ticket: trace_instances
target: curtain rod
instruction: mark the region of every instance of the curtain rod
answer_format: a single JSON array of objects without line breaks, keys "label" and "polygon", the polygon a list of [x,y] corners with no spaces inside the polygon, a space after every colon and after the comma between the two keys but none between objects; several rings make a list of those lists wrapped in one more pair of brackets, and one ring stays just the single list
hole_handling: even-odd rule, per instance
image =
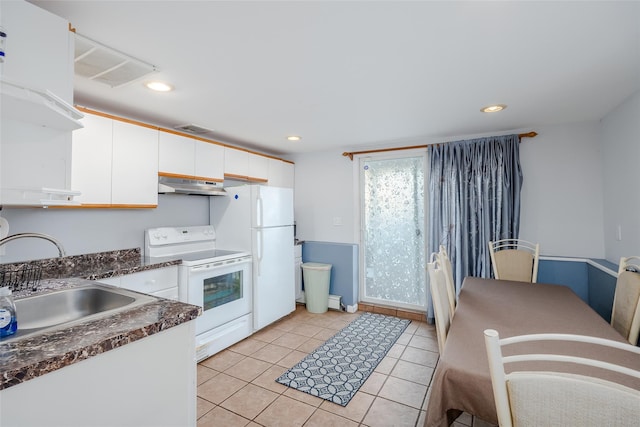
[{"label": "curtain rod", "polygon": [[[436,145],[440,143],[436,143],[434,144],[420,145],[381,149],[371,150],[352,152],[343,152],[342,156],[349,157],[353,162],[353,157],[354,155],[374,153],[401,150],[405,150],[422,148],[426,148],[430,145]],[[526,138],[532,138],[538,135],[535,131],[533,131],[526,133],[518,134],[519,139]]]}]

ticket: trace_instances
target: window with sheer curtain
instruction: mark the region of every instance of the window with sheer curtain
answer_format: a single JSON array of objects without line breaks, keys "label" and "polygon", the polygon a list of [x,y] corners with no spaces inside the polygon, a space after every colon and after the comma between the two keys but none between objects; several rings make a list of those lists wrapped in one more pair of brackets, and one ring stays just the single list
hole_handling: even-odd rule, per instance
[{"label": "window with sheer curtain", "polygon": [[360,291],[360,300],[364,302],[377,303],[398,307],[425,310],[426,301],[425,246],[425,201],[424,194],[425,182],[426,153],[400,153],[359,159],[360,176],[361,244],[363,278]]}]

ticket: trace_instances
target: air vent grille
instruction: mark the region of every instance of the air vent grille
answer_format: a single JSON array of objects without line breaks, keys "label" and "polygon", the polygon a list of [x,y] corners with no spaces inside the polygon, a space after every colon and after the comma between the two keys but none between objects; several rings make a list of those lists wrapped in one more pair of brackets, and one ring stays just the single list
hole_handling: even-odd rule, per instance
[{"label": "air vent grille", "polygon": [[179,125],[174,127],[174,129],[181,131],[190,133],[195,134],[204,134],[213,132],[213,130],[211,129],[205,128],[201,126],[193,124],[182,124],[184,125]]},{"label": "air vent grille", "polygon": [[158,70],[155,66],[151,65],[110,48],[88,38],[76,33],[75,36],[75,74],[96,81],[106,84],[114,88],[124,85]]}]

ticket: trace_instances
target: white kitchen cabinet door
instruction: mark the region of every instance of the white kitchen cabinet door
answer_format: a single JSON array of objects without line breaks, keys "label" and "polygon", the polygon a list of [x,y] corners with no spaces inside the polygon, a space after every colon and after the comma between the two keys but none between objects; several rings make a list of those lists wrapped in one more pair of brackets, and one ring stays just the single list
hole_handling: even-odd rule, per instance
[{"label": "white kitchen cabinet door", "polygon": [[27,205],[40,206],[57,203],[41,202],[49,197],[43,189],[71,190],[71,162],[72,142],[71,129],[77,129],[77,121],[49,106],[47,99],[19,87],[49,91],[69,104],[73,103],[73,68],[74,38],[68,27],[68,21],[25,1],[0,1],[0,25],[7,36],[3,46],[6,55],[0,65],[0,74],[3,80],[0,100],[0,205]]},{"label": "white kitchen cabinet door", "polygon": [[153,207],[157,206],[158,200],[158,130],[152,128],[114,120],[113,125],[113,155],[112,178],[112,205],[133,205]]},{"label": "white kitchen cabinet door", "polygon": [[[59,426],[72,427],[105,426],[133,427],[146,426],[196,426],[196,388],[195,321],[190,321],[164,330],[120,347],[106,351],[60,369],[0,391],[2,410],[0,414],[0,426]],[[31,405],[38,410],[25,410],[25,404]]]},{"label": "white kitchen cabinet door", "polygon": [[295,165],[289,162],[281,161],[282,165],[282,187],[289,188],[294,188],[295,180]]},{"label": "white kitchen cabinet door", "polygon": [[268,158],[268,185],[270,186],[281,187],[283,180],[283,162],[278,159]]},{"label": "white kitchen cabinet door", "polygon": [[73,35],[69,30],[68,21],[45,10],[25,1],[2,1],[0,17],[0,24],[7,36],[4,48],[6,56],[2,65],[2,77],[8,81],[36,89],[50,91],[68,103],[73,103],[74,50]]},{"label": "white kitchen cabinet door", "polygon": [[249,169],[249,180],[256,182],[267,182],[269,177],[268,175],[269,171],[269,158],[264,156],[252,153],[248,153]]},{"label": "white kitchen cabinet door", "polygon": [[139,272],[106,278],[96,279],[97,282],[127,289],[167,299],[178,300],[179,295],[178,286],[178,265],[159,268]]},{"label": "white kitchen cabinet door", "polygon": [[167,132],[159,131],[159,173],[173,176],[178,175],[181,177],[190,178],[194,176],[195,172],[195,164],[194,160],[195,154],[195,145],[197,141],[191,138]]},{"label": "white kitchen cabinet door", "polygon": [[249,172],[249,153],[246,151],[228,147],[224,147],[224,175],[231,177],[237,177],[247,179]]},{"label": "white kitchen cabinet door", "polygon": [[86,114],[81,121],[84,127],[73,132],[72,137],[72,188],[81,191],[81,195],[74,198],[83,204],[102,205],[111,205],[112,151],[113,120],[100,116]]},{"label": "white kitchen cabinet door", "polygon": [[159,292],[169,289],[174,289],[176,295],[178,292],[178,266],[167,267],[143,271],[121,276],[121,282],[120,286],[127,289],[148,294],[155,295]]},{"label": "white kitchen cabinet door", "polygon": [[196,179],[208,181],[221,182],[224,180],[225,148],[221,145],[205,142],[204,141],[194,140],[195,144],[195,174]]},{"label": "white kitchen cabinet door", "polygon": [[273,159],[269,158],[269,178],[268,185],[272,186],[288,188],[294,188],[294,164],[277,159]]}]

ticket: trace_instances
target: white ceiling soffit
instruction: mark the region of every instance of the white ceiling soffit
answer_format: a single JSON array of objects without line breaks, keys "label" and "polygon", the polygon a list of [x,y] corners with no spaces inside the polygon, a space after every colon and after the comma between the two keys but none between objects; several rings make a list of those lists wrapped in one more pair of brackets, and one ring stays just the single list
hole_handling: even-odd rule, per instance
[{"label": "white ceiling soffit", "polygon": [[140,78],[157,70],[155,66],[144,62],[129,56],[79,34],[75,33],[75,74],[99,82],[106,84],[114,88],[124,85]]}]

